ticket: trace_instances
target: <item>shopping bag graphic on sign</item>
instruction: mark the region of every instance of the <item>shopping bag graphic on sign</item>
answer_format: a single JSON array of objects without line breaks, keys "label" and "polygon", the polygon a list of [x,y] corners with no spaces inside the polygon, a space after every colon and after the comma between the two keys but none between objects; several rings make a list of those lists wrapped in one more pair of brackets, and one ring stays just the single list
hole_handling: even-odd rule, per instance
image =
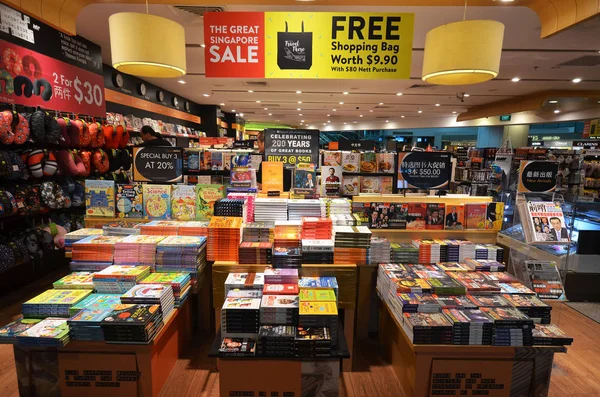
[{"label": "shopping bag graphic on sign", "polygon": [[277,60],[278,67],[283,70],[288,70],[292,69],[299,70],[309,70],[312,65],[312,44],[313,32],[304,32],[304,22],[302,22],[301,32],[288,32],[288,23],[285,21],[285,32],[277,32],[277,39],[278,43]]}]

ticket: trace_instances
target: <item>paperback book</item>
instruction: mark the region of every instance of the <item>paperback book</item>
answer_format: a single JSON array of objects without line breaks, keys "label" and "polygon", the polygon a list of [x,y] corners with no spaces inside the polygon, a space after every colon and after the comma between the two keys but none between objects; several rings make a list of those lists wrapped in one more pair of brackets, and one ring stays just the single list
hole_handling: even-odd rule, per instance
[{"label": "paperback book", "polygon": [[116,216],[119,218],[144,218],[143,203],[143,185],[140,183],[135,183],[131,184],[116,184]]},{"label": "paperback book", "polygon": [[293,182],[294,193],[299,194],[316,194],[317,190],[317,177],[316,172],[315,165],[311,163],[297,163],[294,172],[294,184]]},{"label": "paperback book", "polygon": [[173,187],[171,199],[171,205],[172,219],[187,221],[196,219],[196,199],[195,186],[191,185],[174,185]]},{"label": "paperback book", "polygon": [[201,220],[208,220],[214,215],[214,205],[216,201],[225,197],[226,193],[225,186],[216,184],[198,184],[196,187],[196,219]]},{"label": "paperback book", "polygon": [[157,185],[143,184],[143,196],[144,216],[149,219],[170,219],[171,215],[171,185]]},{"label": "paperback book", "polygon": [[86,215],[92,217],[115,217],[115,186],[114,181],[98,180],[85,180]]}]

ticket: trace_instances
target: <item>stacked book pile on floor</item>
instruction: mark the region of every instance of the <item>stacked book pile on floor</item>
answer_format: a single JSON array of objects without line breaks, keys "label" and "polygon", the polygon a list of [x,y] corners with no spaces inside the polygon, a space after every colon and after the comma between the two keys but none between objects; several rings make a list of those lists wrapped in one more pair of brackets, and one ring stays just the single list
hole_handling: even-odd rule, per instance
[{"label": "stacked book pile on floor", "polygon": [[325,201],[321,199],[290,199],[287,204],[288,208],[288,220],[302,220],[303,217],[326,217],[327,210]]},{"label": "stacked book pile on floor", "polygon": [[70,264],[71,271],[98,271],[112,265],[114,257],[114,247],[116,243],[121,241],[123,237],[107,236],[99,235],[101,236],[90,236],[76,242],[72,245],[72,260]]},{"label": "stacked book pile on floor", "polygon": [[142,344],[147,344],[157,335],[164,325],[162,313],[159,305],[137,304],[124,304],[116,307],[107,317],[102,320],[101,325],[105,340],[109,343]]},{"label": "stacked book pile on floor", "polygon": [[271,264],[273,257],[273,242],[251,242],[243,241],[239,247],[239,264]]},{"label": "stacked book pile on floor", "polygon": [[391,263],[406,263],[410,264],[419,263],[419,249],[415,247],[409,243],[390,243],[391,253]]},{"label": "stacked book pile on floor", "polygon": [[377,265],[381,263],[391,263],[391,245],[388,239],[383,237],[371,236],[370,247],[367,254],[368,256],[368,265]]},{"label": "stacked book pile on floor", "polygon": [[302,225],[301,221],[275,221],[274,238],[274,242],[275,248],[285,247],[286,248],[301,248],[300,240],[301,242],[301,229]]},{"label": "stacked book pile on floor", "polygon": [[368,227],[364,226],[333,226],[334,246],[334,264],[356,264],[358,265],[367,264],[367,252],[370,247],[370,243],[371,233]]},{"label": "stacked book pile on floor", "polygon": [[67,233],[64,237],[64,241],[65,253],[66,257],[71,257],[72,251],[72,247],[74,243],[88,237],[93,236],[98,236],[103,234],[103,230],[96,228],[83,228]]},{"label": "stacked book pile on floor", "polygon": [[247,210],[246,203],[246,199],[242,198],[224,198],[216,201],[214,205],[214,216],[237,217],[241,217],[246,220],[246,214]]},{"label": "stacked book pile on floor", "polygon": [[332,237],[332,220],[327,218],[307,217],[302,219],[302,228],[301,235],[303,240],[306,239],[316,240],[331,239]]},{"label": "stacked book pile on floor", "polygon": [[17,334],[16,339],[17,343],[22,346],[39,347],[61,347],[66,345],[69,341],[69,329],[66,318],[58,318],[48,317],[25,330]]},{"label": "stacked book pile on floor", "polygon": [[157,284],[138,284],[121,296],[121,302],[125,304],[140,304],[159,305],[162,313],[163,319],[167,319],[174,309],[174,299],[173,290],[169,285]]},{"label": "stacked book pile on floor", "polygon": [[87,289],[92,290],[94,289],[93,280],[93,272],[74,272],[58,280],[53,283],[53,289]]},{"label": "stacked book pile on floor", "polygon": [[238,247],[241,241],[241,227],[243,223],[243,218],[239,217],[217,217],[215,216],[211,218],[209,225],[208,239],[207,256],[208,261],[232,261],[237,262],[239,258],[238,255]]},{"label": "stacked book pile on floor", "polygon": [[166,236],[146,235],[130,235],[115,244],[114,257],[114,264],[121,265],[144,266],[150,266],[152,269],[156,263],[157,244],[161,242]]},{"label": "stacked book pile on floor", "polygon": [[288,219],[287,199],[277,198],[258,198],[255,200],[254,219],[255,222],[273,221],[287,221]]},{"label": "stacked book pile on floor", "polygon": [[156,264],[155,268],[157,272],[179,272],[195,274],[202,272],[206,262],[206,248],[207,238],[200,236],[169,236],[158,243],[156,247]]},{"label": "stacked book pile on floor", "polygon": [[93,279],[94,289],[99,293],[118,293],[122,294],[134,287],[137,283],[150,274],[150,267],[146,266],[135,266],[113,265],[105,269],[94,274]]},{"label": "stacked book pile on floor", "polygon": [[141,234],[146,235],[171,236],[177,235],[182,222],[177,221],[161,220],[155,220],[140,225]]},{"label": "stacked book pile on floor", "polygon": [[110,309],[83,309],[68,320],[70,340],[93,341],[104,341],[104,336],[101,326],[102,321],[111,314],[112,310]]},{"label": "stacked book pile on floor", "polygon": [[273,242],[274,238],[274,234],[275,222],[252,222],[250,223],[246,223],[243,225],[242,240],[245,242]]},{"label": "stacked book pile on floor", "polygon": [[334,241],[330,239],[312,240],[314,239],[302,239],[302,264],[332,264],[334,261]]},{"label": "stacked book pile on floor", "polygon": [[51,289],[46,291],[39,295],[23,303],[22,308],[22,313],[25,318],[37,318],[41,319],[49,317],[62,317],[66,318],[70,317],[70,308],[91,294],[91,290],[86,290],[82,289],[76,290]]},{"label": "stacked book pile on floor", "polygon": [[181,307],[187,298],[191,289],[191,278],[189,273],[168,272],[170,273],[152,273],[142,280],[141,279],[140,284],[159,284],[171,286],[174,298],[174,307],[177,308]]}]

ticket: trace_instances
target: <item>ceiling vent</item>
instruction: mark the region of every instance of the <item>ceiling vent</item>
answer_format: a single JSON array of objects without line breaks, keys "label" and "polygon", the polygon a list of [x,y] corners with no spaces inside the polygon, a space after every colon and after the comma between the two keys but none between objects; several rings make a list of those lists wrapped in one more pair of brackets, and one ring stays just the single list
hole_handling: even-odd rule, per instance
[{"label": "ceiling vent", "polygon": [[248,82],[244,82],[244,85],[248,87],[257,88],[265,88],[269,87],[268,83],[265,81],[246,81]]},{"label": "ceiling vent", "polygon": [[375,109],[391,109],[392,107],[393,106],[385,105],[378,105],[373,108]]},{"label": "ceiling vent", "polygon": [[600,56],[592,55],[585,55],[587,56],[582,56],[563,63],[558,65],[563,66],[578,66],[591,67],[600,65]]},{"label": "ceiling vent", "polygon": [[190,6],[182,5],[180,6],[173,6],[172,8],[176,10],[181,11],[185,13],[193,14],[197,16],[202,17],[205,12],[223,12],[225,11],[224,7],[210,6]]},{"label": "ceiling vent", "polygon": [[278,108],[282,106],[280,104],[266,103],[261,103],[261,106],[269,108]]},{"label": "ceiling vent", "polygon": [[435,90],[437,87],[437,85],[433,84],[416,84],[407,88],[407,90]]}]

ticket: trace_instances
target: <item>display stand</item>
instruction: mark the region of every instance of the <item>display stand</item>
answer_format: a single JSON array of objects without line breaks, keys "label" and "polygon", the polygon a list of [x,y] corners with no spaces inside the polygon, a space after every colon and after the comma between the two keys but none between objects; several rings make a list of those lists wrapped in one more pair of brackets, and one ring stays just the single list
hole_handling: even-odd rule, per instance
[{"label": "display stand", "polygon": [[[299,276],[317,276],[324,277],[331,276],[336,277],[339,286],[338,305],[340,312],[340,320],[342,320],[344,335],[347,341],[350,356],[352,356],[354,335],[357,283],[358,267],[353,264],[304,264],[299,270]],[[224,284],[229,273],[238,272],[250,272],[261,273],[268,265],[251,265],[239,264],[236,262],[224,262],[216,261],[212,267],[213,305],[216,320],[220,318],[220,311],[225,299]],[[342,371],[351,371],[352,365],[351,358],[344,358],[342,364]],[[216,330],[218,330],[219,325],[217,320]]]},{"label": "display stand", "polygon": [[171,371],[190,339],[191,305],[187,301],[181,308],[175,310],[165,322],[163,328],[149,344],[111,344],[101,341],[72,341],[62,348],[51,348],[14,346],[14,351],[20,396],[61,395],[62,397],[99,396],[113,395],[121,397],[133,396],[144,397],[153,397],[158,396]]},{"label": "display stand", "polygon": [[526,396],[543,397],[548,395],[554,353],[566,353],[566,348],[562,346],[518,347],[435,345],[414,345],[384,302],[380,309],[380,341],[384,347],[385,357],[390,363],[407,396],[416,397],[428,397],[434,395],[484,395],[492,397],[507,397]]}]

